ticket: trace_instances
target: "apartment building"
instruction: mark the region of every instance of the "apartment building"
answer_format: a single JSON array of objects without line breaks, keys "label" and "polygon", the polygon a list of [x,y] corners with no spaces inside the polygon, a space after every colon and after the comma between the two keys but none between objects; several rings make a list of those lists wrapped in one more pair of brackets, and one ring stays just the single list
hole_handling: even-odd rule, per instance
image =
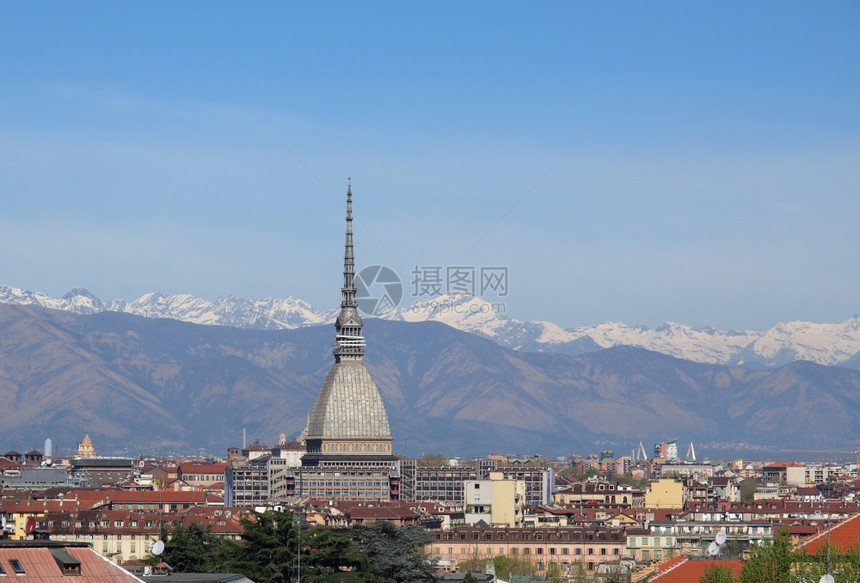
[{"label": "apartment building", "polygon": [[[496,556],[516,556],[533,561],[537,572],[545,572],[554,563],[566,575],[574,565],[581,566],[586,572],[593,573],[601,562],[615,560],[625,555],[626,537],[624,530],[599,526],[588,527],[540,528],[498,528],[460,527],[447,531],[438,531],[433,534],[435,538],[428,550],[433,557],[450,564],[453,569],[462,561],[478,558],[490,559]],[[507,574],[497,574],[502,579]]]}]

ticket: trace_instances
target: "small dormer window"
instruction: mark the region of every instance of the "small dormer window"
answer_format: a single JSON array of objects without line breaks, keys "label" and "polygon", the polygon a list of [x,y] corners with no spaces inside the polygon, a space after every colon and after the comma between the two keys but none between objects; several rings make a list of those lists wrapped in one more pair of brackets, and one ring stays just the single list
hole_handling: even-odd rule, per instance
[{"label": "small dormer window", "polygon": [[24,575],[25,571],[21,563],[18,559],[9,559],[9,562],[16,575]]}]

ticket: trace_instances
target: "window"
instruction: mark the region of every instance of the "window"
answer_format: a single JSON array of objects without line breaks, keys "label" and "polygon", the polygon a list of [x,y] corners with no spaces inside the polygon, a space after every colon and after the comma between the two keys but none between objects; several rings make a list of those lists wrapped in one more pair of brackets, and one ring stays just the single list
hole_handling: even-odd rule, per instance
[{"label": "window", "polygon": [[18,559],[9,559],[10,565],[16,574],[17,575],[21,575],[25,574],[25,570]]}]

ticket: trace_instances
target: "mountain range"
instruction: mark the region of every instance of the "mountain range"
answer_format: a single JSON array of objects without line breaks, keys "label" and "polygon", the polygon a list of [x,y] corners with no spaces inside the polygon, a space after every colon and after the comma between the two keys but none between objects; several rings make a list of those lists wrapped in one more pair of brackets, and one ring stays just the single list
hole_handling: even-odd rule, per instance
[{"label": "mountain range", "polygon": [[[696,444],[696,452],[760,457],[784,448],[845,450],[860,444],[860,371],[800,361],[767,370],[694,362],[631,346],[616,346],[578,355],[510,349],[482,337],[431,321],[414,322],[368,318],[364,325],[368,345],[367,364],[380,389],[389,414],[396,451],[406,455],[437,453],[466,456],[493,453],[539,453],[552,456],[612,449],[619,455],[629,453],[641,442],[648,445],[671,438]],[[271,445],[281,433],[294,438],[302,429],[332,362],[333,326],[326,325],[264,330],[183,322],[175,319],[143,317],[121,311],[95,309],[84,315],[32,305],[0,303],[0,447],[25,451],[51,438],[61,455],[70,455],[86,433],[91,436],[99,453],[207,452],[222,456],[228,447],[242,444],[243,434]]]},{"label": "mountain range", "polygon": [[[384,319],[410,322],[435,321],[491,340],[502,346],[523,351],[580,355],[615,346],[634,346],[695,362],[761,369],[776,368],[797,360],[860,369],[860,315],[840,323],[787,322],[778,324],[765,332],[724,330],[694,327],[670,322],[656,328],[613,322],[594,326],[565,329],[550,322],[533,321],[523,322],[505,313],[503,304],[493,303],[472,295],[443,295],[391,310],[379,317]],[[233,297],[206,300],[186,294],[168,295],[148,293],[133,301],[115,300],[103,301],[84,289],[73,289],[61,298],[54,298],[42,293],[0,286],[0,302],[34,305],[81,314],[93,314],[106,311],[120,312],[154,318],[168,318],[197,324],[229,326],[246,329],[265,330],[293,329],[333,322],[337,310],[317,311],[307,302],[296,298],[255,300]]]}]

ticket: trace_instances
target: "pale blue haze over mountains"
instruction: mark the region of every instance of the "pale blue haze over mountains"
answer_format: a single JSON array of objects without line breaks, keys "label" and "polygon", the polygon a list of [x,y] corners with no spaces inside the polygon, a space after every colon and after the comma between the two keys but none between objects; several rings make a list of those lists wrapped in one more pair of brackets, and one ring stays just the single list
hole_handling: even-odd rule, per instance
[{"label": "pale blue haze over mountains", "polygon": [[860,8],[856,2],[719,4],[659,3],[289,3],[5,3],[0,10],[0,239],[2,284],[58,296],[82,286],[102,298],[137,298],[152,290],[207,298],[302,298],[324,311],[336,308],[341,275],[343,200],[350,175],[356,199],[356,264],[391,266],[406,282],[414,266],[506,266],[511,280],[506,312],[523,321],[551,321],[566,329],[615,322],[767,331],[780,322],[844,322],[858,312],[860,217]]}]

